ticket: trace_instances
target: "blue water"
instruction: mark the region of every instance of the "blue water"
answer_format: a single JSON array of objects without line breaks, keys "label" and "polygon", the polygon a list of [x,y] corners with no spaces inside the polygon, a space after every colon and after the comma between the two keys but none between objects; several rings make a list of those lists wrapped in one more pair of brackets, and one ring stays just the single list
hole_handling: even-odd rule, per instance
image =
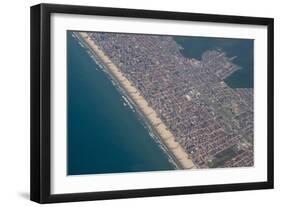
[{"label": "blue water", "polygon": [[228,57],[238,56],[233,60],[233,63],[241,67],[241,69],[236,71],[224,80],[230,87],[235,88],[253,88],[254,80],[253,76],[254,70],[253,58],[254,54],[254,40],[248,39],[243,39],[221,38],[199,37],[185,37],[177,36],[179,37],[174,37],[175,41],[180,44],[184,48],[181,51],[183,55],[190,58],[194,58],[200,60],[203,53],[207,50],[213,50],[220,49],[225,52]]},{"label": "blue water", "polygon": [[161,149],[159,145],[149,134],[144,122],[140,120],[140,116],[127,106],[124,106],[124,101],[120,93],[112,83],[108,75],[100,69],[98,65],[92,60],[84,48],[79,45],[77,40],[68,31],[67,38],[67,90],[67,108],[67,134],[68,138],[67,165],[67,175],[74,175],[104,173],[137,172],[144,171],[167,170],[175,169],[175,166],[170,162],[166,153]]}]

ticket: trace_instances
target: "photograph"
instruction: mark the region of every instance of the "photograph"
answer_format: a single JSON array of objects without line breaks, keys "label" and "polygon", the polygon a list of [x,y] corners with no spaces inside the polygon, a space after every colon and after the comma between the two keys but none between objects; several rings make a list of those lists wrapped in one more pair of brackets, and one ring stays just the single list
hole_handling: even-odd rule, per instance
[{"label": "photograph", "polygon": [[247,39],[164,35],[66,30],[67,50],[67,175],[158,171],[181,170],[194,170],[220,168],[237,168],[254,167],[254,116],[253,112],[254,86],[254,39]]}]

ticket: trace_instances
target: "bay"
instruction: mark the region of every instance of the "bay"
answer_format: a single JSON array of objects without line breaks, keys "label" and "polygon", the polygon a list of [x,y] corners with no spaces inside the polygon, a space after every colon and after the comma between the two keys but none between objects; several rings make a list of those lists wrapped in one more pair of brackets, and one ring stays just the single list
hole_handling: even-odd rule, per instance
[{"label": "bay", "polygon": [[187,57],[196,59],[200,60],[203,53],[208,50],[217,50],[219,49],[226,53],[227,57],[236,57],[232,62],[242,68],[236,71],[224,80],[230,87],[235,88],[253,88],[254,82],[254,40],[250,39],[241,39],[225,38],[203,37],[181,36],[177,36],[173,38],[178,44],[182,46],[183,50],[181,50],[182,54]]}]

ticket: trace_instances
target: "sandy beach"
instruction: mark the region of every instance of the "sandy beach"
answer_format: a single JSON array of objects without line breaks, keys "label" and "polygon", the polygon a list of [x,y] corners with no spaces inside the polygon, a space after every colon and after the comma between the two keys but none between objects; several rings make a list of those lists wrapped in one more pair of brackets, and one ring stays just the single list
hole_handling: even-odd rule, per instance
[{"label": "sandy beach", "polygon": [[149,106],[146,100],[142,97],[140,93],[126,77],[122,73],[120,69],[115,65],[112,62],[95,43],[93,40],[88,37],[87,33],[83,32],[79,32],[79,34],[98,57],[102,60],[104,64],[112,75],[118,80],[120,84],[127,93],[138,107],[148,120],[160,136],[162,141],[173,155],[173,156],[181,166],[180,167],[184,169],[191,169],[196,168],[193,162],[185,151],[175,139],[174,135],[172,134],[158,116],[156,112]]}]

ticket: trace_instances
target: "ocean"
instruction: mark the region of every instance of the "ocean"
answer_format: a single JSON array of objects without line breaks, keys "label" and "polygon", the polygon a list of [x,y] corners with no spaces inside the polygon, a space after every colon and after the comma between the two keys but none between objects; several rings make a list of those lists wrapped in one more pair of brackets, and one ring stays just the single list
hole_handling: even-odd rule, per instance
[{"label": "ocean", "polygon": [[97,63],[96,64],[87,52],[72,35],[72,32],[68,32],[67,37],[67,123],[67,175],[74,175],[108,173],[134,172],[168,170],[176,169],[175,165],[162,145],[157,141],[159,140],[149,129],[142,118],[128,101],[120,89],[116,91],[116,84],[111,79],[109,75],[105,73]]}]

